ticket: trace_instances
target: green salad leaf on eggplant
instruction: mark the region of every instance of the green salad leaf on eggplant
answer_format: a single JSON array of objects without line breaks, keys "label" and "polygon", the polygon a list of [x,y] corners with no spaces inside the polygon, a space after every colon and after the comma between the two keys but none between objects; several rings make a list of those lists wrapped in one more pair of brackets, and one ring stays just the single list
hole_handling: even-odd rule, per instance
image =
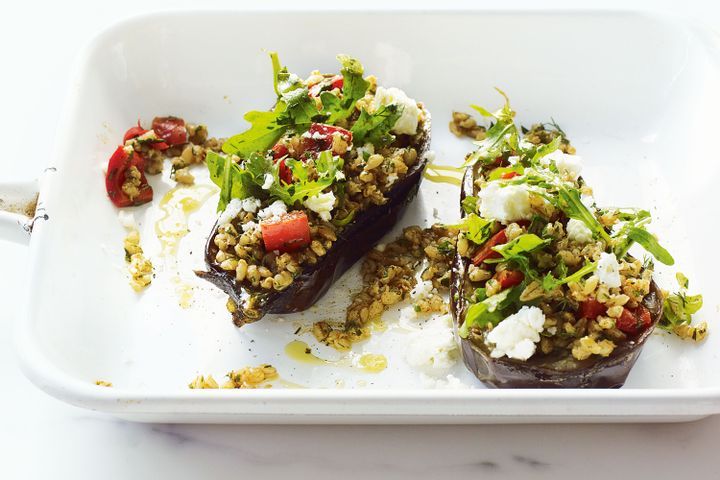
[{"label": "green salad leaf on eggplant", "polygon": [[374,76],[365,76],[360,61],[339,54],[340,69],[338,74],[325,74],[315,71],[305,80],[282,66],[276,53],[271,53],[275,106],[267,111],[250,111],[244,117],[251,127],[223,143],[222,153],[208,152],[206,160],[211,180],[221,189],[218,207],[219,216],[206,245],[206,271],[195,272],[229,294],[228,307],[237,326],[256,321],[267,313],[286,313],[302,311],[313,305],[335,281],[397,223],[418,191],[425,165],[430,138],[430,116],[422,104],[409,97],[401,89],[378,86]]},{"label": "green salad leaf on eggplant", "polygon": [[[582,162],[562,130],[554,124],[538,124],[529,129],[518,127],[506,96],[504,106],[494,113],[473,105],[474,109],[492,122],[476,149],[466,157],[461,185],[460,209],[462,218],[452,270],[450,303],[466,366],[486,385],[494,387],[544,388],[621,387],[656,325],[686,338],[703,339],[707,326],[691,326],[691,316],[703,304],[700,296],[688,295],[685,276],[679,277],[680,292],[665,296],[653,279],[654,261],[673,266],[674,258],[646,228],[651,219],[649,211],[630,208],[601,208],[595,202],[592,190],[581,175]],[[648,254],[644,262],[628,252],[636,244]]]}]

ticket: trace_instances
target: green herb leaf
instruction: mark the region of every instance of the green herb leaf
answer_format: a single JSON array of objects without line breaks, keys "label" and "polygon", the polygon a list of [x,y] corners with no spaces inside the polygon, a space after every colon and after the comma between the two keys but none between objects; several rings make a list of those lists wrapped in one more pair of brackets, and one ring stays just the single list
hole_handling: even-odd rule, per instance
[{"label": "green herb leaf", "polygon": [[509,173],[513,172],[519,174],[517,175],[522,175],[524,172],[524,167],[519,164],[515,164],[517,165],[506,167],[499,167],[492,170],[488,176],[488,181],[492,181],[500,179],[503,175]]},{"label": "green herb leaf", "polygon": [[[518,302],[521,292],[526,287],[522,284],[518,286],[506,289],[492,296],[486,298],[469,306],[466,313],[464,321],[459,330],[459,335],[463,338],[467,338],[471,328],[475,327],[484,328],[489,324],[496,325],[507,316],[504,310]],[[483,291],[480,295],[484,295]]]},{"label": "green herb leaf", "polygon": [[679,272],[676,277],[680,286],[679,292],[667,296],[664,301],[663,316],[658,325],[664,329],[672,332],[678,327],[685,325],[690,325],[692,321],[692,315],[698,312],[703,304],[703,300],[702,295],[687,295],[687,288],[689,284],[688,278]]},{"label": "green herb leaf", "polygon": [[542,285],[545,291],[551,291],[561,285],[573,282],[578,282],[586,275],[593,272],[597,267],[597,262],[592,262],[586,264],[571,275],[561,275],[560,278],[555,278],[550,272],[543,278]]},{"label": "green herb leaf", "polygon": [[530,265],[530,254],[542,248],[550,243],[550,240],[544,240],[534,234],[524,234],[505,244],[493,247],[493,250],[501,254],[502,258],[498,259],[486,259],[485,263],[511,263],[517,266],[524,274],[528,278],[539,280],[539,273]]},{"label": "green herb leaf", "polygon": [[486,242],[491,235],[494,222],[483,218],[474,213],[470,213],[462,219],[460,223],[451,226],[452,228],[456,228],[465,233],[466,238],[476,244],[481,245]]},{"label": "green herb leaf", "polygon": [[382,106],[372,114],[363,109],[358,119],[350,130],[353,134],[354,143],[361,145],[368,142],[373,144],[376,147],[382,147],[392,143],[395,137],[390,132],[390,131],[402,114],[402,109],[395,104]]},{"label": "green herb leaf", "polygon": [[474,196],[466,196],[461,203],[462,210],[467,214],[473,214],[476,212],[477,208],[478,197]]},{"label": "green herb leaf", "polygon": [[[251,153],[269,150],[277,142],[287,129],[287,126],[278,124],[278,111],[277,107],[274,111],[249,111],[243,118],[251,124],[250,129],[231,137],[222,146],[224,153],[237,155],[243,158],[247,158]],[[284,104],[280,108],[285,109]]]},{"label": "green herb leaf", "polygon": [[670,253],[665,248],[661,246],[653,235],[643,228],[639,227],[631,227],[626,234],[628,238],[642,246],[643,248],[660,262],[666,265],[674,265],[674,259]]},{"label": "green herb leaf", "polygon": [[349,117],[355,110],[355,106],[358,100],[364,97],[369,87],[369,83],[363,79],[363,67],[359,61],[346,55],[338,55],[337,57],[342,66],[340,72],[343,77],[343,86],[341,98],[329,92],[322,92],[320,96],[323,107],[323,112],[328,115],[327,123],[333,124],[338,121]]}]

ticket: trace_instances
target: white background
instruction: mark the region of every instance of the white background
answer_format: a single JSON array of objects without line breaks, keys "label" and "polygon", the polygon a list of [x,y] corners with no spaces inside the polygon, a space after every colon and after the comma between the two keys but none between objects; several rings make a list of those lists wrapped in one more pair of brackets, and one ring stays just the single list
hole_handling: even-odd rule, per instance
[{"label": "white background", "polygon": [[[187,426],[130,424],[62,404],[32,387],[17,369],[12,346],[12,325],[21,308],[15,303],[25,283],[26,248],[0,241],[0,376],[3,385],[0,400],[0,479],[45,479],[242,478],[424,478],[481,478],[680,478],[691,475],[697,478],[720,478],[719,462],[715,460],[720,433],[720,416],[691,424],[653,425],[334,427],[312,426]],[[53,155],[54,134],[61,112],[73,60],[81,46],[98,31],[118,19],[143,12],[200,6],[200,2],[125,0],[121,2],[6,2],[0,15],[0,153],[1,181],[34,178]],[[691,1],[682,2],[610,1],[583,4],[583,8],[648,8],[701,17],[720,31],[720,1]],[[211,1],[201,4],[205,8],[301,8],[298,2],[265,1],[250,3]],[[363,8],[390,2],[336,2],[326,2],[336,8]],[[504,8],[540,7],[540,2],[505,2]],[[457,2],[452,5],[499,8],[488,2]],[[571,2],[544,2],[543,9],[573,6]],[[413,1],[412,7],[438,8],[431,2]],[[311,8],[320,8],[326,3],[314,1]]]}]

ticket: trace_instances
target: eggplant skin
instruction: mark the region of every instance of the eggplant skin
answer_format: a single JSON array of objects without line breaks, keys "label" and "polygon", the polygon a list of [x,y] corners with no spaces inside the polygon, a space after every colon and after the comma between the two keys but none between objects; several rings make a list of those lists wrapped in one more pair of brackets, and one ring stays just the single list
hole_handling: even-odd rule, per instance
[{"label": "eggplant skin", "polygon": [[[653,324],[636,337],[619,344],[608,357],[593,356],[586,360],[576,362],[576,368],[559,370],[541,364],[533,357],[524,362],[505,357],[491,358],[489,349],[468,339],[459,338],[464,364],[486,386],[496,388],[618,388],[622,387],[630,371],[638,358],[645,343],[662,316],[663,306],[663,296],[656,283],[652,280],[649,293],[643,300],[643,305],[649,310]],[[459,327],[464,320],[468,305],[462,294],[469,260],[462,257],[456,251],[451,270],[450,308],[453,318],[456,335]],[[473,190],[474,170],[471,166],[465,173],[461,188],[461,202]]]},{"label": "eggplant skin", "polygon": [[[239,327],[258,320],[267,313],[282,314],[304,311],[316,303],[341,276],[357,261],[361,258],[387,233],[400,221],[407,207],[417,195],[428,159],[426,154],[429,148],[431,136],[431,118],[428,112],[424,110],[425,120],[421,125],[419,134],[414,137],[411,145],[417,150],[419,161],[410,168],[404,177],[396,181],[393,187],[386,195],[388,201],[383,205],[373,206],[359,213],[351,224],[338,234],[338,238],[324,256],[314,265],[304,265],[302,273],[295,278],[288,288],[282,291],[250,290],[235,281],[234,272],[226,272],[213,263],[217,248],[212,240],[219,226],[215,224],[208,239],[205,250],[205,260],[207,271],[195,271],[196,275],[212,283],[228,294],[239,308],[232,314],[235,325]],[[248,318],[244,313],[243,306],[252,293],[259,299],[254,308],[261,313],[256,318]]]}]

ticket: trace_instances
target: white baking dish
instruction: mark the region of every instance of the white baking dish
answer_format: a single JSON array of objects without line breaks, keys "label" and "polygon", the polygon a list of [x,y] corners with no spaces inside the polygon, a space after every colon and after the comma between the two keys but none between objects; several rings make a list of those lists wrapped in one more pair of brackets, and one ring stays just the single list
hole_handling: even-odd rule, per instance
[{"label": "white baking dish", "polygon": [[[437,422],[647,421],[689,420],[720,412],[720,389],[718,317],[717,260],[710,245],[719,233],[712,196],[720,169],[715,146],[715,115],[720,109],[720,64],[715,38],[705,31],[664,18],[636,13],[498,13],[476,12],[418,13],[289,13],[187,12],[146,16],[123,22],[99,35],[81,56],[58,146],[41,189],[40,205],[48,219],[36,220],[30,243],[31,261],[26,314],[18,326],[18,348],[23,369],[36,386],[67,402],[134,420],[171,422],[388,423]],[[293,71],[334,70],[336,52],[352,53],[386,84],[400,87],[426,103],[434,118],[433,147],[441,163],[458,165],[471,144],[453,138],[445,128],[452,112],[474,102],[493,107],[501,101],[492,87],[499,86],[509,93],[523,124],[554,118],[564,127],[586,160],[585,176],[596,188],[598,201],[650,207],[658,220],[654,227],[706,301],[700,319],[709,322],[712,334],[700,347],[658,334],[651,339],[623,389],[608,391],[484,390],[459,364],[453,371],[470,390],[432,390],[393,353],[403,343],[401,334],[379,335],[360,348],[387,352],[391,367],[380,374],[367,374],[345,367],[304,365],[284,356],[283,347],[293,337],[294,323],[342,315],[342,304],[356,277],[351,271],[318,307],[294,318],[269,319],[239,331],[231,325],[220,293],[190,275],[213,219],[213,199],[191,218],[191,232],[181,244],[178,271],[183,282],[195,284],[193,308],[180,310],[171,278],[174,266],[166,265],[148,292],[138,297],[130,290],[122,273],[122,229],[104,191],[101,168],[126,129],[139,117],[170,113],[208,124],[212,134],[226,135],[242,129],[241,113],[273,102],[267,50],[277,50]],[[232,369],[264,361],[277,366],[284,380],[313,388],[191,391],[185,386],[197,373],[220,375]],[[404,224],[451,220],[456,216],[457,189],[425,182]],[[139,208],[144,238],[152,237],[153,209]],[[20,216],[2,215],[0,224],[24,224]],[[94,386],[96,379],[113,381],[113,389]],[[154,180],[159,199],[168,186]]]}]

